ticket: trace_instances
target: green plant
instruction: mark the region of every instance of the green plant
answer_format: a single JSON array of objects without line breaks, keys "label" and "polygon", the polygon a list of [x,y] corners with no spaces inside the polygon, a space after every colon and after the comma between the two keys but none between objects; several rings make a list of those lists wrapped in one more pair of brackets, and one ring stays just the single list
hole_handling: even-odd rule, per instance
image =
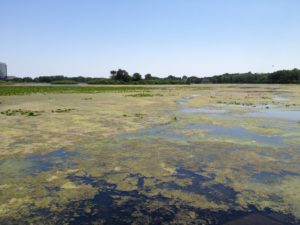
[{"label": "green plant", "polygon": [[60,94],[69,93],[104,93],[108,92],[119,93],[128,92],[147,91],[150,89],[146,87],[126,86],[1,86],[0,91],[0,96],[21,95],[26,95],[40,93],[44,94],[49,93],[62,93]]},{"label": "green plant", "polygon": [[3,111],[1,113],[2,115],[11,116],[21,115],[30,116],[35,116],[42,115],[40,114],[44,111],[37,111],[27,110],[19,109],[15,110],[11,109],[7,109],[9,110]]},{"label": "green plant", "polygon": [[73,80],[58,80],[56,81],[52,81],[51,84],[64,85],[70,85],[77,84],[79,83]]},{"label": "green plant", "polygon": [[66,108],[64,109],[59,109],[53,110],[50,112],[55,113],[62,113],[69,112],[75,109],[67,108]]}]

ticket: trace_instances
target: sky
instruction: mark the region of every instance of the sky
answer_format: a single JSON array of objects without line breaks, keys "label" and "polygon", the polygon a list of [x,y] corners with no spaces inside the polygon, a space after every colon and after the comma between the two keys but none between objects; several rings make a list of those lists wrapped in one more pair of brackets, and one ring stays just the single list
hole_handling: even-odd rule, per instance
[{"label": "sky", "polygon": [[108,77],[110,71],[120,68],[125,69],[130,73],[138,72],[142,74],[150,73],[154,76],[164,77],[169,75],[180,76],[184,75],[201,77],[234,72],[270,72],[282,69],[300,68],[300,0],[294,0],[80,0],[0,0],[0,61],[8,64],[8,74],[22,77],[27,76],[55,75],[103,77]]}]

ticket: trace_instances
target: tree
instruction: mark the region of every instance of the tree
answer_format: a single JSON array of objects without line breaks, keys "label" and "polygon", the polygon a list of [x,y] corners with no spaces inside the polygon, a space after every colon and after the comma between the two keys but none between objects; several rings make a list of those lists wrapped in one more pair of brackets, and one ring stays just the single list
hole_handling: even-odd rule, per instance
[{"label": "tree", "polygon": [[131,77],[126,70],[119,69],[116,73],[116,74],[114,78],[116,80],[120,80],[125,82],[129,82],[131,79]]},{"label": "tree", "polygon": [[23,82],[33,82],[33,79],[30,77],[24,77],[23,80]]},{"label": "tree", "polygon": [[133,81],[140,81],[142,78],[142,76],[138,73],[134,73],[132,77]]},{"label": "tree", "polygon": [[172,75],[170,75],[165,79],[174,80],[181,80],[181,78],[180,77],[176,77]]},{"label": "tree", "polygon": [[111,78],[111,79],[115,79],[117,72],[118,71],[113,70],[111,72],[110,70]]},{"label": "tree", "polygon": [[152,79],[152,75],[150,74],[146,74],[145,76],[145,80],[151,80]]}]

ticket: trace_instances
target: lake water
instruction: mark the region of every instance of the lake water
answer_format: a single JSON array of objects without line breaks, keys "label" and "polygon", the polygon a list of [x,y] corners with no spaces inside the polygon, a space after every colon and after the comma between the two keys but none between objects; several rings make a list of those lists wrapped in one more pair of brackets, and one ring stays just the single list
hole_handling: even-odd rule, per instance
[{"label": "lake water", "polygon": [[[119,134],[105,139],[99,139],[96,134],[76,149],[60,148],[44,154],[30,154],[26,156],[10,157],[0,162],[0,190],[2,201],[10,199],[9,206],[16,204],[17,213],[21,207],[22,217],[13,219],[0,219],[1,224],[18,224],[25,219],[28,224],[41,222],[41,215],[53,224],[276,224],[299,224],[294,215],[300,207],[297,194],[300,186],[299,144],[297,141],[300,131],[295,121],[299,121],[299,110],[283,110],[277,107],[267,109],[257,108],[249,112],[235,113],[225,106],[218,109],[214,107],[192,108],[187,106],[188,101],[200,95],[195,94],[177,100],[179,110],[168,112],[174,118],[166,123]],[[285,135],[254,131],[257,124],[260,128],[264,127],[287,131]],[[259,124],[255,121],[247,128],[242,118],[260,118]],[[281,119],[287,122],[275,127],[270,119]],[[35,196],[34,200],[25,196]],[[32,207],[28,211],[28,204]]]}]

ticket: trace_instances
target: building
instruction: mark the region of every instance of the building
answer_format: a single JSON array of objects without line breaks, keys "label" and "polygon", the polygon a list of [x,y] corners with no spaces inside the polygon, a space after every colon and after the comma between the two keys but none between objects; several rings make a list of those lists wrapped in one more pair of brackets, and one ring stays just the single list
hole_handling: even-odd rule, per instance
[{"label": "building", "polygon": [[7,79],[7,65],[5,63],[1,63],[0,61],[0,80],[4,80]]}]

